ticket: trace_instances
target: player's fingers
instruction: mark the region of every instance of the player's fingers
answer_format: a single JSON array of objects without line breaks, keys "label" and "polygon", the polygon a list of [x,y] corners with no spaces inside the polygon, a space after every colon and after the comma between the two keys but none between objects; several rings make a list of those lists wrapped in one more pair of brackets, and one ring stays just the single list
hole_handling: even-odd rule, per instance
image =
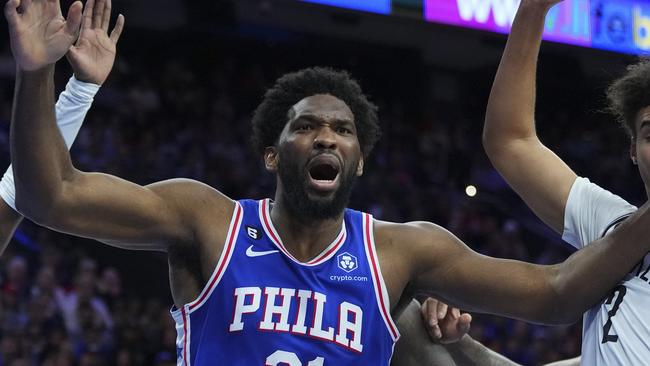
[{"label": "player's fingers", "polygon": [[435,326],[438,322],[436,313],[437,307],[437,300],[430,298],[426,299],[421,308],[423,318],[426,323],[428,327],[431,326]]},{"label": "player's fingers", "polygon": [[447,314],[448,310],[448,306],[446,303],[439,301],[438,301],[436,314],[437,314],[438,319],[444,319]]},{"label": "player's fingers", "polygon": [[110,35],[110,39],[111,39],[113,43],[117,43],[122,33],[125,23],[125,17],[121,14],[119,14],[117,19],[116,24]]},{"label": "player's fingers", "polygon": [[451,316],[455,319],[459,318],[461,316],[460,309],[454,307],[454,308],[451,309]]},{"label": "player's fingers", "polygon": [[95,6],[93,11],[92,22],[92,27],[93,29],[101,27],[103,16],[105,4],[105,0],[96,0]]},{"label": "player's fingers", "polygon": [[79,29],[82,19],[82,10],[83,6],[81,1],[75,1],[70,7],[68,11],[66,22],[66,29],[68,33],[74,35],[78,35]]},{"label": "player's fingers", "polygon": [[81,29],[87,29],[91,27],[92,23],[92,19],[94,8],[94,6],[95,0],[87,0],[85,6],[83,13],[83,17],[82,22]]},{"label": "player's fingers", "polygon": [[5,5],[4,10],[5,18],[7,19],[8,23],[11,27],[15,26],[17,22],[19,17],[17,8],[21,5],[21,1],[19,0],[9,0]]},{"label": "player's fingers", "polygon": [[466,313],[462,313],[458,319],[457,328],[460,333],[464,334],[468,333],[471,327],[471,324],[472,318],[471,314]]},{"label": "player's fingers", "polygon": [[102,21],[101,27],[104,31],[108,32],[111,14],[111,9],[112,7],[111,0],[106,0],[105,3]]}]

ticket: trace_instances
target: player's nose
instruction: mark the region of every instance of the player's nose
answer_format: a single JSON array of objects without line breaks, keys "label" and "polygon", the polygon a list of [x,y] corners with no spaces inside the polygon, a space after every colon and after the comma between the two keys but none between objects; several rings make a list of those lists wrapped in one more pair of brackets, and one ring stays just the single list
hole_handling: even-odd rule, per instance
[{"label": "player's nose", "polygon": [[329,127],[323,127],[318,129],[318,133],[316,135],[314,139],[314,148],[319,149],[332,149],[336,147],[336,133]]}]

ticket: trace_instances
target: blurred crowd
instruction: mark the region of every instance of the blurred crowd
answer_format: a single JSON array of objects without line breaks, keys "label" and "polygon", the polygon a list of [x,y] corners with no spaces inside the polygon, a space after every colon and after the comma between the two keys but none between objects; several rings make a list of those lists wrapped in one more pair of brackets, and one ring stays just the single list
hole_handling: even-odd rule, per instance
[{"label": "blurred crowd", "polygon": [[[250,116],[266,89],[283,73],[311,65],[326,65],[349,70],[379,107],[383,135],[353,196],[351,207],[370,212],[380,219],[397,221],[426,220],[445,226],[482,254],[546,264],[559,262],[572,251],[538,221],[493,170],[482,149],[480,138],[483,114],[496,64],[468,72],[426,66],[416,51],[303,36],[282,35],[258,37],[254,31],[235,33],[189,30],[176,34],[126,29],[112,76],[101,90],[72,151],[75,164],[82,170],[107,172],[143,184],[174,177],[185,177],[204,181],[233,198],[259,198],[273,196],[274,177],[264,171],[260,157],[254,156],[248,146]],[[75,239],[24,223],[0,261],[0,366],[49,365],[175,365],[175,330],[168,310],[172,303],[167,286],[165,257],[107,248],[89,240]],[[610,116],[601,112],[605,82],[586,77],[579,66],[551,53],[541,65],[538,123],[542,139],[579,173],[637,203],[643,194],[631,164],[626,159],[626,137]],[[495,350],[522,364],[539,364],[580,354],[581,323],[565,327],[545,327],[497,317],[475,314],[471,335]],[[0,163],[9,164],[8,132],[14,75],[7,44],[0,60]],[[71,73],[62,61],[56,75],[61,88]],[[478,188],[476,197],[466,196],[465,187],[471,184]]]}]

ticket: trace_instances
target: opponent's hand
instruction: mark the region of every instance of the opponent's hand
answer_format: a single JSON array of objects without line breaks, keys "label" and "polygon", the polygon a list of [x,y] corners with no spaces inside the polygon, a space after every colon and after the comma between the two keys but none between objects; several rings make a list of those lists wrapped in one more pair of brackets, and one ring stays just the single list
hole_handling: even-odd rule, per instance
[{"label": "opponent's hand", "polygon": [[455,308],[451,308],[446,304],[438,300],[429,297],[421,306],[421,313],[425,326],[430,337],[434,342],[445,344],[456,342],[462,338],[469,331],[472,318],[470,314],[466,313],[461,313],[459,309]]},{"label": "opponent's hand", "polygon": [[9,0],[5,6],[4,13],[8,22],[11,48],[18,66],[23,71],[33,71],[55,63],[63,57],[77,38],[82,14],[82,5],[80,1],[76,1],[69,7],[67,20],[62,15],[59,0]]},{"label": "opponent's hand", "polygon": [[124,27],[125,20],[124,16],[120,14],[112,31],[109,36],[108,32],[111,13],[111,0],[88,0],[84,9],[80,35],[75,45],[70,48],[67,57],[73,68],[75,76],[78,80],[101,85],[107,78],[113,66],[116,54],[116,46]]}]

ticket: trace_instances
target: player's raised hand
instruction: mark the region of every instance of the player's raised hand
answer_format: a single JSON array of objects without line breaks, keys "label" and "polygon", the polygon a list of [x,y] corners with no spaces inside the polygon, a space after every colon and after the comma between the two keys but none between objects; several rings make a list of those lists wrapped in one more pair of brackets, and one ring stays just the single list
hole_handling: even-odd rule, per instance
[{"label": "player's raised hand", "polygon": [[461,339],[469,331],[472,318],[470,314],[466,313],[461,314],[460,310],[456,308],[451,308],[446,304],[438,300],[429,297],[421,306],[421,312],[425,326],[430,337],[434,342],[446,344],[455,342]]},{"label": "player's raised hand", "polygon": [[63,57],[77,38],[82,14],[82,5],[80,1],[76,1],[69,7],[67,20],[62,14],[59,0],[9,0],[5,6],[4,13],[8,22],[11,47],[14,56],[19,68],[26,71],[33,71],[55,63]]},{"label": "player's raised hand", "polygon": [[120,13],[110,36],[108,32],[111,14],[111,0],[88,0],[84,10],[79,38],[74,46],[70,48],[67,57],[73,68],[76,78],[82,81],[101,85],[107,78],[113,66],[116,54],[116,46],[124,27],[125,19]]}]

